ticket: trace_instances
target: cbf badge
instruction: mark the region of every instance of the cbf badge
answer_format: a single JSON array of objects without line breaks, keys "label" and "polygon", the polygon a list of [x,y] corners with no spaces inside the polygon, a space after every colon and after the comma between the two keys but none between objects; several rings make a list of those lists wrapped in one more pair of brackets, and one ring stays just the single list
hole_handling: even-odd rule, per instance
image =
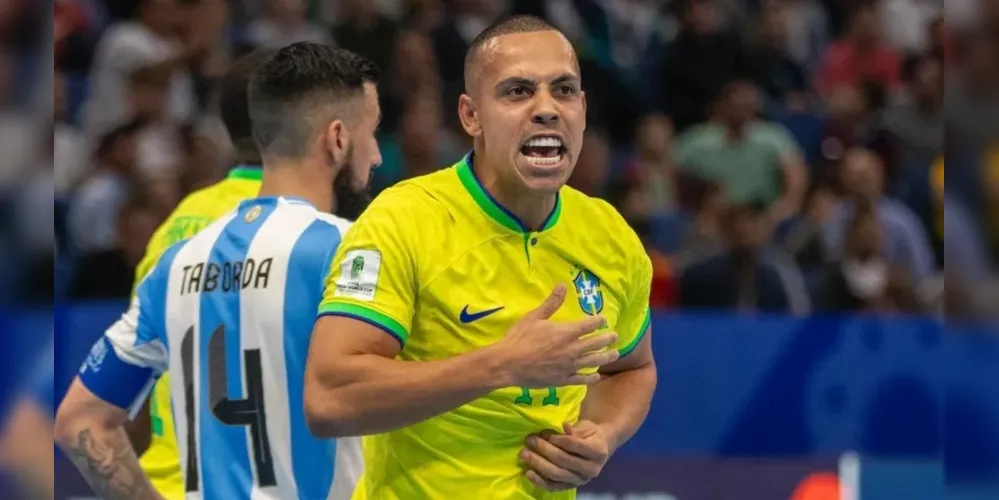
[{"label": "cbf badge", "polygon": [[598,278],[590,272],[586,270],[580,270],[573,280],[576,291],[579,304],[583,312],[589,315],[595,315],[601,312],[604,304],[602,292],[600,288],[600,283]]}]

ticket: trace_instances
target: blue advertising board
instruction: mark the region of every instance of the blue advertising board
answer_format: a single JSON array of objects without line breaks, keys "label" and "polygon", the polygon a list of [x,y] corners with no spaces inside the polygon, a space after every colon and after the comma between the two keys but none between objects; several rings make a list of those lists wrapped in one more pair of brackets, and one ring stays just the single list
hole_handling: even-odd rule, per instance
[{"label": "blue advertising board", "polygon": [[[977,331],[945,331],[940,322],[919,318],[831,317],[793,318],[761,315],[677,314],[657,311],[653,317],[653,343],[660,380],[646,424],[615,456],[604,475],[587,488],[592,498],[621,498],[625,495],[670,495],[674,498],[787,498],[788,490],[813,473],[838,473],[843,453],[854,453],[871,473],[862,489],[904,485],[906,477],[923,480],[921,492],[935,491],[924,484],[928,477],[963,491],[986,491],[988,479],[999,476],[999,339]],[[66,387],[94,339],[121,314],[124,304],[74,305],[56,311],[56,368],[57,394]]]}]

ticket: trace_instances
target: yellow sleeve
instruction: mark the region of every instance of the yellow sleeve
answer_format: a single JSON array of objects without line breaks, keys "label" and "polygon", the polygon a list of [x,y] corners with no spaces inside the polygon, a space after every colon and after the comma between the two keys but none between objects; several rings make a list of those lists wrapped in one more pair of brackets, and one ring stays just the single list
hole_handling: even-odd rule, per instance
[{"label": "yellow sleeve", "polygon": [[178,215],[180,208],[168,217],[156,230],[148,243],[145,254],[136,268],[132,292],[134,294],[140,283],[153,268],[163,253],[173,245],[183,240],[191,237],[213,221],[212,217],[185,215]]},{"label": "yellow sleeve", "polygon": [[650,293],[653,273],[651,260],[638,238],[632,233],[631,238],[635,243],[630,251],[629,259],[631,263],[629,267],[627,301],[622,310],[614,330],[619,336],[616,346],[622,358],[635,349],[650,327]]},{"label": "yellow sleeve", "polygon": [[415,308],[416,292],[418,288],[413,229],[416,225],[405,222],[414,218],[414,204],[401,199],[402,193],[391,190],[384,193],[373,202],[347,232],[332,261],[329,272],[324,282],[324,295],[318,312],[319,316],[334,315],[354,318],[381,328],[404,345],[409,335]]}]

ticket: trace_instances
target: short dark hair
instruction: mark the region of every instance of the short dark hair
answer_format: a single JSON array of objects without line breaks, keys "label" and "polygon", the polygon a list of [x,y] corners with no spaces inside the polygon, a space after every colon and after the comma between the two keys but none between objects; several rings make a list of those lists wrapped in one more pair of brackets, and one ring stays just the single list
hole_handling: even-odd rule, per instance
[{"label": "short dark hair", "polygon": [[464,75],[466,91],[468,93],[469,76],[474,68],[478,54],[484,45],[490,40],[505,35],[523,33],[531,33],[545,31],[560,31],[553,25],[540,17],[529,15],[516,15],[502,18],[487,27],[472,40],[466,52],[464,63]]},{"label": "short dark hair", "polygon": [[253,156],[259,164],[259,156],[253,137],[248,100],[248,89],[253,72],[273,56],[277,51],[273,49],[262,49],[248,53],[234,62],[219,84],[218,110],[220,117],[241,162],[248,161]]},{"label": "short dark hair", "polygon": [[321,114],[324,121],[335,116],[347,117],[343,105],[362,94],[364,83],[378,83],[379,70],[372,61],[347,50],[310,42],[301,42],[284,47],[254,72],[249,86],[249,107],[254,140],[262,153],[282,157],[298,158],[306,153],[307,142],[314,132],[313,125],[317,114]]}]

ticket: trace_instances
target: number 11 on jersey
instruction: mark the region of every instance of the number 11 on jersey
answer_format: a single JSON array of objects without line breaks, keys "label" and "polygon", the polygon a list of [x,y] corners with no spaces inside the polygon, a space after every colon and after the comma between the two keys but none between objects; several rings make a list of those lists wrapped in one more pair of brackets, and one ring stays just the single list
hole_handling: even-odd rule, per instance
[{"label": "number 11 on jersey", "polygon": [[[547,387],[547,394],[542,401],[542,406],[559,406],[559,400],[556,387]],[[521,387],[521,395],[517,397],[514,401],[515,404],[530,406],[533,404],[533,399],[530,388],[525,387]]]}]

